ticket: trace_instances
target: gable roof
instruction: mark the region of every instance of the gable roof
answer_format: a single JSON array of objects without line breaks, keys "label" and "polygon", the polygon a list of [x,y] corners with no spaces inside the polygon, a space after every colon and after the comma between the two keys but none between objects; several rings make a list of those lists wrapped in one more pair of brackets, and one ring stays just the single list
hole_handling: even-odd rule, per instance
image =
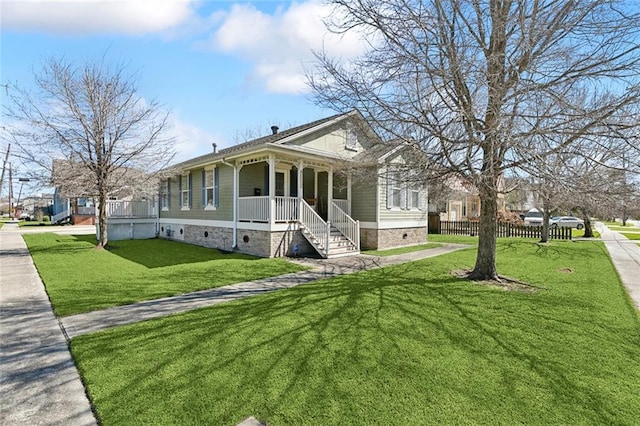
[{"label": "gable roof", "polygon": [[265,136],[261,137],[214,152],[202,155],[182,162],[174,165],[169,168],[176,169],[187,169],[220,160],[233,154],[253,149],[270,144],[280,144],[284,145],[290,138],[297,137],[303,134],[321,129],[353,116],[357,116],[362,117],[359,111],[353,110],[346,113],[340,113],[308,123]]}]

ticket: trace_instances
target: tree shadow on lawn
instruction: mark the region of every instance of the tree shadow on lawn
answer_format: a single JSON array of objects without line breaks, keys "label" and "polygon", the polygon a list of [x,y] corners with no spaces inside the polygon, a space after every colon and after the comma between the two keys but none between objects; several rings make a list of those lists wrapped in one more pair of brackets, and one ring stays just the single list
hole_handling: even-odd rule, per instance
[{"label": "tree shadow on lawn", "polygon": [[[257,260],[261,258],[240,253],[226,252],[215,249],[162,239],[157,238],[142,240],[125,240],[110,242],[107,247],[108,252],[151,269],[184,264],[207,262],[220,259],[229,260]],[[78,241],[97,243],[95,237],[88,235],[78,235],[73,237]]]},{"label": "tree shadow on lawn", "polygon": [[[610,423],[615,418],[615,400],[589,378],[603,374],[597,361],[601,345],[618,347],[621,359],[632,360],[640,355],[623,337],[611,342],[611,333],[585,334],[585,329],[602,327],[596,316],[584,313],[579,320],[562,318],[554,300],[546,296],[496,291],[448,276],[450,265],[428,273],[429,261],[334,278],[278,292],[73,339],[72,346],[87,377],[91,394],[105,424],[124,419],[140,423],[174,412],[167,422],[175,422],[192,415],[191,409],[207,417],[193,420],[216,424],[235,424],[251,414],[271,424],[331,423],[340,420],[365,424],[393,421],[400,423],[485,422],[497,419],[511,423],[538,417],[544,421],[570,422],[577,413],[599,423]],[[486,404],[498,393],[500,404]],[[166,400],[165,395],[180,395],[178,399]]]}]

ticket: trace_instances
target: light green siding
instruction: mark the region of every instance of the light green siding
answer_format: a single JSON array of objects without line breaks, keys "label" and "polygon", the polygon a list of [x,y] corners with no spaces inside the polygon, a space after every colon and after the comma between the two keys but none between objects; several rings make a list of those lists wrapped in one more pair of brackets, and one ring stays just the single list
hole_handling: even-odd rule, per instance
[{"label": "light green siding", "polygon": [[364,182],[364,180],[360,180],[352,182],[352,191],[351,214],[354,219],[363,222],[376,222],[376,203],[377,189],[375,184],[371,184],[370,182],[375,182],[375,175],[372,180],[368,182]]},{"label": "light green siding", "polygon": [[267,172],[268,166],[265,162],[261,162],[259,163],[243,166],[240,171],[240,184],[239,193],[240,197],[247,197],[255,195],[255,189],[258,188],[262,196],[267,195],[268,191],[268,187],[266,187],[265,177]]},{"label": "light green siding", "polygon": [[191,196],[191,207],[188,211],[180,208],[180,199],[179,176],[176,176],[171,179],[170,202],[170,210],[160,212],[160,218],[193,219],[218,220],[233,220],[233,168],[222,165],[218,165],[219,171],[219,206],[214,210],[205,210],[202,201],[202,176],[204,172],[204,168],[191,170],[192,189]]}]

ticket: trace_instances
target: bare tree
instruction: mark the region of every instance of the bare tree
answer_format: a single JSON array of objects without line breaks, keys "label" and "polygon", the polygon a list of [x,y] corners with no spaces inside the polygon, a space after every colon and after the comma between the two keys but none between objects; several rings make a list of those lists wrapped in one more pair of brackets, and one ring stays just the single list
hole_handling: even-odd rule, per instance
[{"label": "bare tree", "polygon": [[[467,177],[478,188],[481,201],[479,245],[475,266],[469,277],[473,279],[499,279],[496,268],[496,224],[498,181],[505,171],[531,163],[531,145],[535,143],[537,154],[543,157],[566,149],[575,141],[588,135],[617,111],[639,102],[640,46],[640,16],[636,5],[623,1],[611,0],[328,0],[336,8],[328,27],[333,31],[343,33],[357,28],[370,42],[370,50],[348,64],[331,58],[330,52],[317,52],[317,68],[309,72],[309,82],[317,103],[339,110],[359,108],[381,136],[417,142],[434,163]],[[547,138],[548,148],[545,152],[539,150],[539,138]]]},{"label": "bare tree", "polygon": [[[57,184],[65,183],[69,194],[96,196],[98,202],[99,247],[107,246],[106,201],[109,194],[126,185],[144,186],[144,182],[153,182],[154,172],[164,168],[174,156],[173,139],[166,136],[168,126],[167,115],[156,101],[147,101],[139,96],[133,76],[125,74],[125,67],[99,62],[77,66],[62,59],[49,59],[35,76],[35,90],[28,90],[11,85],[8,91],[9,102],[4,111],[10,127],[6,135],[12,142],[17,155],[45,180],[55,178]],[[58,163],[58,170],[53,173],[54,160],[67,160]]]}]

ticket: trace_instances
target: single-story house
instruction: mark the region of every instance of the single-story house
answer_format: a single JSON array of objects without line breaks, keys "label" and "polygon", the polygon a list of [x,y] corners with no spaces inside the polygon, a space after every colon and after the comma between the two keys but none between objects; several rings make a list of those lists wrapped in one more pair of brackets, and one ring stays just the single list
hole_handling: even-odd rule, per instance
[{"label": "single-story house", "polygon": [[427,237],[427,206],[426,187],[422,182],[406,180],[402,166],[413,154],[409,145],[400,143],[383,143],[358,111],[354,110],[281,131],[275,125],[269,135],[185,161],[172,167],[173,176],[160,182],[159,237],[226,250],[233,250],[265,257],[319,254],[322,258],[358,253],[360,249],[380,249],[424,243]]}]

